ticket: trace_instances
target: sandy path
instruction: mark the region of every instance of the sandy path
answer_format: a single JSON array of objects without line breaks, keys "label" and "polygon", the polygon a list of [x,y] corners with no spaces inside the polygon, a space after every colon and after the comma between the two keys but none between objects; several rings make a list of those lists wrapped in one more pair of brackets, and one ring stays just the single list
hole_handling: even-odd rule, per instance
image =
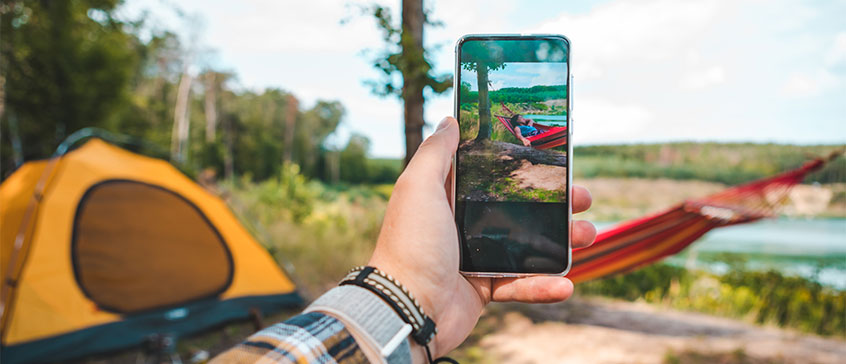
[{"label": "sandy path", "polygon": [[705,354],[730,353],[741,349],[749,359],[757,362],[798,363],[843,363],[846,356],[846,341],[834,338],[826,338],[773,328],[761,327],[727,319],[700,314],[674,311],[650,305],[591,298],[593,299],[575,299],[563,304],[530,306],[526,305],[501,305],[492,309],[506,311],[501,328],[482,339],[481,346],[502,362],[515,363],[664,363],[668,352],[692,351]]},{"label": "sandy path", "polygon": [[516,181],[519,188],[524,189],[531,188],[549,190],[566,190],[566,167],[542,164],[533,164],[529,161],[523,160],[519,168],[513,171],[510,175]]}]

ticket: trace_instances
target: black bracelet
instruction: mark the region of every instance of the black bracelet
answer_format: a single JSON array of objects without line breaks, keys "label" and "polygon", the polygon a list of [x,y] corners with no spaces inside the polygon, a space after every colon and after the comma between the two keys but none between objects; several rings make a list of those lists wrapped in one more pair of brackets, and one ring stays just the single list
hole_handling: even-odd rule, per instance
[{"label": "black bracelet", "polygon": [[419,344],[423,346],[428,350],[427,344],[432,340],[437,331],[434,321],[425,314],[419,303],[407,289],[391,276],[373,267],[363,266],[353,269],[338,285],[356,285],[369,290],[384,300],[401,318],[405,322],[412,326],[411,337]]}]

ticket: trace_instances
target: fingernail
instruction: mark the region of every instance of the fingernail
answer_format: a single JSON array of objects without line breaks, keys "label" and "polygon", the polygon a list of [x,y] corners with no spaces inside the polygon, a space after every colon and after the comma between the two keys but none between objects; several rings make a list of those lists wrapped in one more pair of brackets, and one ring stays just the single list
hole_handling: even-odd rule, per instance
[{"label": "fingernail", "polygon": [[437,132],[445,128],[449,125],[449,118],[444,118],[438,125],[435,131],[436,132]]}]

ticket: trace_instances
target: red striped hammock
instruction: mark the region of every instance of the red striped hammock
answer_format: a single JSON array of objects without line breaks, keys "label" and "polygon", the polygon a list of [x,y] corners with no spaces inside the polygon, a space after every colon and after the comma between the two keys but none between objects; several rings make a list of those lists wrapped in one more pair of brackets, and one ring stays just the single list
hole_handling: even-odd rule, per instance
[{"label": "red striped hammock", "polygon": [[[555,147],[565,145],[567,141],[567,127],[549,126],[536,123],[533,125],[539,132],[538,134],[531,136],[525,138],[530,141],[533,148],[540,149],[546,149]],[[510,120],[510,116],[506,116],[494,115],[506,128],[510,133],[516,137],[518,132],[511,124]],[[506,107],[507,106],[502,102],[502,109],[514,116],[515,113]]]},{"label": "red striped hammock", "polygon": [[815,159],[796,169],[771,177],[736,186],[703,198],[687,201],[660,213],[628,221],[600,233],[592,247],[573,250],[573,267],[567,276],[576,283],[619,273],[627,272],[652,263],[679,252],[709,231],[714,228],[750,222],[773,216],[786,199],[791,188],[802,181],[807,174],[821,167],[840,153],[834,153],[827,158]]}]

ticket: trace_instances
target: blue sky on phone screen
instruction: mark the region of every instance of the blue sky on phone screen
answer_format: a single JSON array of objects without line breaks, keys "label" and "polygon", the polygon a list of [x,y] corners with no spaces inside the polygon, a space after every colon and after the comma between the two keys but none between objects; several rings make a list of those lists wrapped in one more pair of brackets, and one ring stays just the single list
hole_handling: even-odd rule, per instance
[{"label": "blue sky on phone screen", "polygon": [[[524,88],[542,85],[543,86],[551,86],[566,85],[567,74],[566,71],[567,64],[563,62],[533,63],[522,63],[506,62],[503,69],[491,72],[490,78],[491,86],[490,90],[497,90],[508,87],[515,87]],[[469,71],[461,69],[461,80],[471,85],[470,89],[474,91],[478,90],[477,80],[475,72]]]},{"label": "blue sky on phone screen", "polygon": [[[427,29],[425,43],[430,47],[436,72],[453,73],[454,40],[466,33],[562,33],[572,40],[571,65],[574,76],[574,145],[679,141],[742,141],[796,143],[846,143],[846,24],[841,20],[846,11],[845,1],[669,0],[529,1],[425,1],[433,19],[442,21],[444,26]],[[307,107],[318,99],[339,99],[347,109],[346,120],[331,142],[341,146],[352,132],[366,135],[372,142],[371,156],[400,157],[404,154],[401,104],[397,99],[372,96],[363,81],[380,76],[371,66],[373,51],[381,50],[381,36],[372,18],[358,16],[355,5],[369,2],[337,0],[287,1],[263,0],[228,1],[210,0],[128,0],[121,12],[130,19],[147,10],[157,20],[151,24],[176,29],[189,42],[193,35],[196,48],[216,50],[204,53],[202,62],[235,72],[239,77],[235,87],[249,89],[280,88],[294,92]],[[453,111],[452,91],[442,95],[427,95],[426,134],[431,133],[438,121]],[[185,20],[175,16],[174,3],[190,16]],[[378,1],[393,8],[397,20],[399,1]]]}]

